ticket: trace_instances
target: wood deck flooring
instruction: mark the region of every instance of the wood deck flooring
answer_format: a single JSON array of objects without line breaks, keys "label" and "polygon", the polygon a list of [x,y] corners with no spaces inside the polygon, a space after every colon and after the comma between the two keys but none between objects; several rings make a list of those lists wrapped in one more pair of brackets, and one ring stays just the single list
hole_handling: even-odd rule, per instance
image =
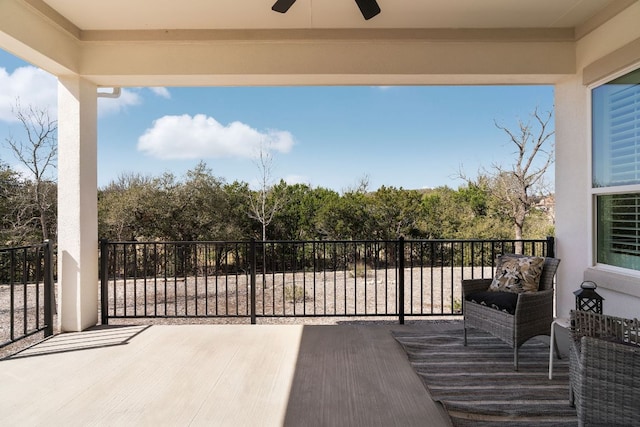
[{"label": "wood deck flooring", "polygon": [[11,358],[0,361],[0,425],[23,426],[136,426],[140,425],[173,426],[449,426],[449,420],[442,408],[431,400],[426,390],[410,366],[403,351],[388,332],[392,329],[461,327],[457,325],[422,322],[416,325],[356,325],[352,324],[313,326],[291,325],[167,325],[104,327],[83,332],[58,335]]}]

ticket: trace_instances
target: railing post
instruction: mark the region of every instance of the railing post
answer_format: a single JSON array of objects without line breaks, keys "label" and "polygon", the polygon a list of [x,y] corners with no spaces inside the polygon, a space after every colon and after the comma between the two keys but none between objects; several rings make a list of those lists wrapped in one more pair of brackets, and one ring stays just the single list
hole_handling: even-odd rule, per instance
[{"label": "railing post", "polygon": [[398,306],[399,324],[404,324],[405,301],[405,290],[404,271],[405,267],[404,252],[404,238],[400,237],[398,241],[398,261],[397,265],[398,271],[398,283],[399,289],[398,302]]},{"label": "railing post", "polygon": [[108,248],[108,239],[100,239],[100,272],[101,294],[101,325],[108,325],[108,255],[109,257]]},{"label": "railing post", "polygon": [[44,318],[46,325],[44,332],[44,336],[47,337],[53,335],[53,317],[55,300],[54,296],[53,275],[53,249],[51,240],[48,239],[43,242],[45,243],[44,250]]},{"label": "railing post", "polygon": [[256,273],[257,265],[256,244],[256,239],[252,237],[250,247],[250,257],[251,261],[250,274],[251,274],[250,281],[250,292],[251,302],[250,306],[251,314],[251,324],[256,324]]},{"label": "railing post", "polygon": [[552,236],[548,236],[546,240],[546,256],[551,258],[555,258],[555,238]]}]

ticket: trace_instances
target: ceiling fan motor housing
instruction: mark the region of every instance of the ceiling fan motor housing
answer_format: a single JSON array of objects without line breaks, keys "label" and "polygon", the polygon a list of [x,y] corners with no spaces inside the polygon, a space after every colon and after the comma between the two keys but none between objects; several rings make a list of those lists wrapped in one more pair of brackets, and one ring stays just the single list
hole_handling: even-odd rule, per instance
[{"label": "ceiling fan motor housing", "polygon": [[[368,20],[379,14],[381,10],[376,0],[355,0],[365,20]],[[272,7],[272,10],[282,13],[286,13],[296,0],[277,0]]]}]

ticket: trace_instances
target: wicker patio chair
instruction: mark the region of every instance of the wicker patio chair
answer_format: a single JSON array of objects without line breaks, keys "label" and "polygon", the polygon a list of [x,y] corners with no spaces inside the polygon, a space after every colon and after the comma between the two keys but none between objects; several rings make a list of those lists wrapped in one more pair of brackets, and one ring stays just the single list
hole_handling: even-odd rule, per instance
[{"label": "wicker patio chair", "polygon": [[627,319],[581,311],[572,311],[570,315],[571,320],[570,361],[570,401],[576,408],[580,426],[640,426],[640,322],[636,319]]},{"label": "wicker patio chair", "polygon": [[[514,360],[514,369],[518,371],[518,350],[521,345],[533,337],[541,335],[550,335],[550,328],[553,321],[553,307],[554,277],[560,261],[559,259],[546,257],[544,262],[539,284],[539,290],[535,292],[528,292],[516,294],[515,310],[511,313],[472,301],[467,298],[478,292],[486,293],[493,279],[471,279],[462,281],[464,331],[464,345],[467,346],[467,329],[471,327],[483,330],[500,339],[513,348]],[[523,255],[508,255],[514,258]]]}]

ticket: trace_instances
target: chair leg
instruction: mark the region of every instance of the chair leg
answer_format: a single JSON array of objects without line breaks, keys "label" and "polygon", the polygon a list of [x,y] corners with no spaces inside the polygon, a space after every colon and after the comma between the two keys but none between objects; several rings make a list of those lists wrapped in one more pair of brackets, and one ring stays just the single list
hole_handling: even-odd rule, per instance
[{"label": "chair leg", "polygon": [[554,339],[552,344],[554,347],[555,354],[558,360],[562,359],[559,349],[558,342],[557,344],[557,339]]},{"label": "chair leg", "polygon": [[575,402],[573,388],[571,384],[569,386],[569,401],[570,407],[575,407]]},{"label": "chair leg", "polygon": [[467,346],[467,328],[465,327],[463,327],[463,336],[464,338],[463,343],[464,341],[464,346]]},{"label": "chair leg", "polygon": [[518,346],[515,346],[514,349],[514,370],[517,371],[518,371]]}]

